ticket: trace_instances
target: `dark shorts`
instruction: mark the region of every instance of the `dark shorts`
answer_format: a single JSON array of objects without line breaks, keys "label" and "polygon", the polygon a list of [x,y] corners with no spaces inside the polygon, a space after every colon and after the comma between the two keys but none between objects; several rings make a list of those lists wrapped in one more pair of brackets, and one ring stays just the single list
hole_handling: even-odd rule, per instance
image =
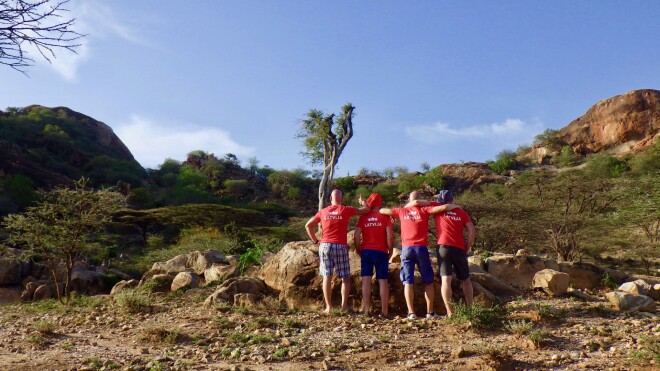
[{"label": "dark shorts", "polygon": [[403,284],[414,284],[414,270],[416,264],[422,277],[422,281],[424,284],[428,284],[432,283],[434,279],[434,274],[427,246],[408,246],[402,248],[401,255],[401,265],[400,278]]},{"label": "dark shorts", "polygon": [[387,253],[381,251],[369,249],[366,249],[361,251],[361,277],[372,277],[374,269],[375,267],[376,275],[376,279],[388,279],[388,269],[389,257]]},{"label": "dark shorts", "polygon": [[467,253],[462,249],[450,246],[442,245],[437,245],[436,251],[439,269],[439,276],[451,276],[455,270],[458,280],[465,280],[470,278]]}]

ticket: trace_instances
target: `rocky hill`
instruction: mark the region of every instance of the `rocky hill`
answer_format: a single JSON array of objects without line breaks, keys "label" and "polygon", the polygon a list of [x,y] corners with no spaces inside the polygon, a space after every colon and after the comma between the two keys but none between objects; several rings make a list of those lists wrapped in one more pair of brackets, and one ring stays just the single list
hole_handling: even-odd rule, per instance
[{"label": "rocky hill", "polygon": [[655,138],[660,135],[660,90],[644,89],[629,92],[599,101],[580,117],[574,120],[556,133],[556,144],[555,148],[544,143],[532,147],[527,157],[534,162],[541,163],[560,149],[564,145],[570,146],[575,154],[583,156],[596,153],[606,153],[616,155],[621,155],[642,150],[653,144]]},{"label": "rocky hill", "polygon": [[559,136],[564,142],[573,147],[575,153],[586,154],[603,152],[617,154],[643,149],[652,144],[654,139],[660,132],[660,91],[656,90],[646,89],[633,91],[600,101],[593,106],[582,116],[573,121],[559,132]]},{"label": "rocky hill", "polygon": [[137,163],[128,149],[107,124],[65,107],[50,108],[36,105],[23,108],[8,108],[6,112],[0,111],[0,180],[20,174],[31,179],[39,186],[48,188],[54,185],[66,184],[82,176],[90,177],[96,184],[115,184],[120,180],[134,184],[144,178],[144,169]]}]

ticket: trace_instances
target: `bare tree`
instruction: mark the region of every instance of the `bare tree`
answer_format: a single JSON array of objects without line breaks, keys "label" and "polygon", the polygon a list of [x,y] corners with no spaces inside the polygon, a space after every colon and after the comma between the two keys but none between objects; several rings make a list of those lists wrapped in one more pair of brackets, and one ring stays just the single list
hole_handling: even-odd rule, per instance
[{"label": "bare tree", "polygon": [[69,11],[65,6],[70,0],[0,0],[0,63],[25,74],[25,68],[34,64],[34,59],[29,56],[26,47],[33,46],[41,56],[50,62],[52,58],[56,57],[55,50],[64,49],[74,53],[79,46],[78,40],[85,36],[72,29],[76,18],[67,17]]},{"label": "bare tree", "polygon": [[342,107],[342,113],[335,122],[335,114],[325,115],[322,111],[313,109],[308,112],[306,119],[302,120],[302,127],[296,136],[304,141],[305,151],[301,153],[312,165],[323,164],[323,173],[319,187],[319,202],[318,207],[320,211],[328,202],[330,190],[329,188],[334,178],[334,170],[340,156],[349,140],[352,138],[353,132],[352,124],[353,112],[355,108],[352,104],[348,103]]}]

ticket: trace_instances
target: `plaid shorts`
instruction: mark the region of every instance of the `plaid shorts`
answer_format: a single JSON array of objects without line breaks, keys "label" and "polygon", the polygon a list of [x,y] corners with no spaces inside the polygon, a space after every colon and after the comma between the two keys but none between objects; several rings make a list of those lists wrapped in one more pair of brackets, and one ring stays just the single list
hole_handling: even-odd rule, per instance
[{"label": "plaid shorts", "polygon": [[350,270],[348,250],[348,246],[344,244],[326,243],[321,243],[319,247],[320,267],[320,275],[325,276],[332,276],[334,270],[336,270],[338,278],[347,278],[350,274]]}]

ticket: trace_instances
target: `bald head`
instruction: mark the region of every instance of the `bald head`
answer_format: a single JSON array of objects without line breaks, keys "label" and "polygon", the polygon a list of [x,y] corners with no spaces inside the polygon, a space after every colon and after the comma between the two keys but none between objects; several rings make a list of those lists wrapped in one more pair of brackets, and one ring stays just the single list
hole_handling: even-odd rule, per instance
[{"label": "bald head", "polygon": [[343,197],[342,192],[338,189],[334,189],[331,193],[331,204],[334,205],[341,205],[343,201]]},{"label": "bald head", "polygon": [[410,193],[409,197],[409,201],[413,201],[417,200],[419,196],[418,197],[418,192],[416,191],[414,191]]}]

